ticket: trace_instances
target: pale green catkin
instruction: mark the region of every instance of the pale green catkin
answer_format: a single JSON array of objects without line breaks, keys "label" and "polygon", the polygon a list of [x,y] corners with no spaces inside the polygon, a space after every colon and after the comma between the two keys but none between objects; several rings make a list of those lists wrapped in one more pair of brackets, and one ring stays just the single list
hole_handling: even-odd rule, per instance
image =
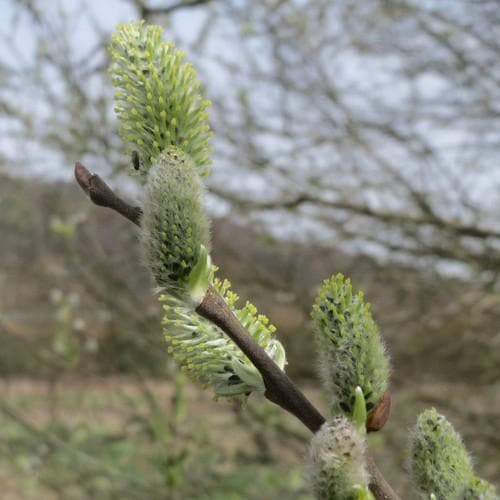
[{"label": "pale green catkin", "polygon": [[376,325],[370,313],[370,305],[364,301],[362,292],[354,293],[349,279],[344,278],[340,273],[324,281],[312,310],[315,338],[317,343],[320,366],[320,373],[326,390],[333,400],[332,407],[332,414],[343,412],[350,416],[354,407],[356,386],[361,387],[366,403],[366,409],[369,413],[381,399],[388,387],[389,371],[389,362]]},{"label": "pale green catkin", "polygon": [[309,459],[309,473],[315,496],[319,500],[342,500],[369,499],[373,498],[368,489],[369,476],[367,472],[365,460],[365,434],[357,430],[345,416],[337,416],[331,421],[324,424],[311,440]]},{"label": "pale green catkin", "polygon": [[465,489],[462,494],[463,500],[499,500],[500,497],[496,494],[496,491],[494,486],[485,480],[478,477],[474,477],[469,484]]},{"label": "pale green catkin", "polygon": [[[164,294],[159,298],[163,303],[164,315],[163,322],[165,339],[174,358],[182,370],[192,378],[213,389],[216,396],[226,397],[246,396],[253,392],[263,392],[265,388],[259,372],[236,345],[217,327],[200,316],[183,301],[176,298],[169,294]],[[221,281],[214,279],[214,285],[243,326],[253,338],[282,369],[286,363],[285,352],[281,344],[274,337],[275,327],[271,325],[266,317],[258,314],[255,306],[247,302],[243,308],[236,308],[237,295],[230,291],[228,280]]]},{"label": "pale green catkin", "polygon": [[129,146],[129,152],[139,153],[135,162],[144,181],[149,169],[164,150],[174,146],[179,148],[191,158],[199,174],[206,175],[209,171],[211,148],[208,141],[212,134],[209,126],[207,109],[210,104],[201,94],[200,85],[194,68],[184,60],[184,54],[175,48],[174,44],[162,41],[162,27],[152,25],[144,26],[143,21],[120,24],[112,36],[109,50],[112,61],[110,72],[115,89],[115,110],[120,121],[119,135]]},{"label": "pale green catkin", "polygon": [[142,243],[148,265],[158,285],[168,292],[175,293],[188,291],[190,276],[202,256],[203,250],[209,248],[209,224],[202,205],[202,186],[198,175],[191,159],[181,151],[172,147],[158,157],[150,169],[145,187],[144,211],[141,222],[142,228]]},{"label": "pale green catkin", "polygon": [[432,493],[437,500],[461,500],[484,499],[492,500],[496,497],[492,486],[475,476],[470,458],[460,436],[448,421],[434,409],[429,409],[420,414],[410,439],[409,458],[409,466],[415,486],[423,498],[428,498]]}]

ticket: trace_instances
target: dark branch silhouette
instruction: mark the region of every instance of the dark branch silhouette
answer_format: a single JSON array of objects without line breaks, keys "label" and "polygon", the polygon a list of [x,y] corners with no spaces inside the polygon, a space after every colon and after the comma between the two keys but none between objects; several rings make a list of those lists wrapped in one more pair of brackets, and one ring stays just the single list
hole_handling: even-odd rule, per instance
[{"label": "dark branch silhouette", "polygon": [[145,18],[150,16],[165,15],[171,14],[176,11],[185,8],[190,7],[194,7],[210,3],[212,0],[182,0],[168,6],[160,7],[162,6],[154,7],[150,7],[143,4],[139,6],[143,18]]}]

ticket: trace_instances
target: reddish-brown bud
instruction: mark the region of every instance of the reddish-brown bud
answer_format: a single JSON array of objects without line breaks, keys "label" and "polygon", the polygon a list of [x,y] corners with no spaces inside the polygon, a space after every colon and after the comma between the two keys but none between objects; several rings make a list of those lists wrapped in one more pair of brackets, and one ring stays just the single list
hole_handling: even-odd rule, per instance
[{"label": "reddish-brown bud", "polygon": [[381,429],[385,424],[388,419],[390,414],[391,404],[391,397],[389,391],[386,391],[382,398],[372,411],[368,415],[366,425],[367,432],[375,432]]}]

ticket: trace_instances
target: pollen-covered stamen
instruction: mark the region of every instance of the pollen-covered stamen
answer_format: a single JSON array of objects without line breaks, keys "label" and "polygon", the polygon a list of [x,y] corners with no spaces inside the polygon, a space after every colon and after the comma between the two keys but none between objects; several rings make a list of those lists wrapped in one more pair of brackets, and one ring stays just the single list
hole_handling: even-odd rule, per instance
[{"label": "pollen-covered stamen", "polygon": [[181,149],[192,158],[200,175],[206,175],[209,171],[211,148],[208,141],[212,134],[209,127],[207,110],[211,103],[202,96],[196,73],[192,65],[184,61],[184,54],[175,48],[174,44],[162,41],[162,28],[158,26],[144,26],[143,21],[120,24],[112,37],[109,49],[112,60],[110,71],[115,90],[115,110],[120,121],[120,134],[123,140],[129,144],[129,151],[137,154],[141,161],[133,161],[133,166],[145,181],[149,169],[164,150],[173,146]]}]

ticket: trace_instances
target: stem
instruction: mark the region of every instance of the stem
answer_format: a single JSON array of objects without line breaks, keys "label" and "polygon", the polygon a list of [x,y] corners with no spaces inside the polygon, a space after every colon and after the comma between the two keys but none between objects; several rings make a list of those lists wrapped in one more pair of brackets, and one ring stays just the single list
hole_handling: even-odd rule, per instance
[{"label": "stem", "polygon": [[132,222],[139,227],[142,214],[142,209],[139,207],[135,207],[129,204],[117,196],[113,191],[97,174],[92,174],[81,162],[76,162],[74,170],[75,177],[78,183],[83,190],[89,197],[94,204],[113,209]]},{"label": "stem", "polygon": [[368,471],[370,476],[370,480],[369,487],[376,500],[401,500],[400,498],[383,476],[382,472],[379,470],[374,460],[371,456],[367,455],[366,460]]},{"label": "stem", "polygon": [[[266,398],[294,415],[309,429],[315,434],[326,420],[291,380],[273,361],[246,331],[220,295],[210,285],[203,300],[196,310],[201,315],[222,329],[238,346],[242,351],[253,363],[262,375],[266,389],[265,394]],[[98,175],[91,173],[78,161],[75,165],[75,178],[84,191],[95,204],[113,209],[139,227],[142,214],[142,208],[132,206],[117,196],[112,190]],[[371,457],[367,457],[368,468],[370,473],[370,489],[377,500],[401,500],[387,482]]]},{"label": "stem", "polygon": [[299,419],[309,429],[315,434],[325,421],[323,417],[304,395],[247,332],[219,294],[211,285],[210,285],[203,300],[196,310],[199,314],[223,330],[238,346],[260,372],[264,381],[266,398],[288,411]]}]

